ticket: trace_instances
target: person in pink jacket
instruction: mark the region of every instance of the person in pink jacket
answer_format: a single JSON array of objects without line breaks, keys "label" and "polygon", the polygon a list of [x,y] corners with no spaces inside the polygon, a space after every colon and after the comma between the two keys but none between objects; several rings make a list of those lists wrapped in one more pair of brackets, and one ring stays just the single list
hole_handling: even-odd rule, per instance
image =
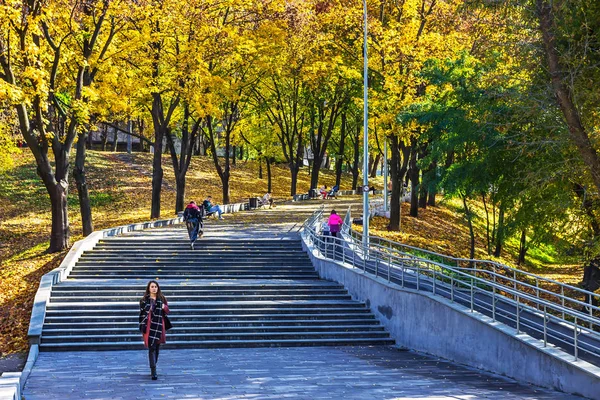
[{"label": "person in pink jacket", "polygon": [[337,236],[337,234],[340,230],[343,223],[343,221],[339,215],[337,214],[335,210],[332,210],[329,218],[328,223],[331,235],[335,237]]}]

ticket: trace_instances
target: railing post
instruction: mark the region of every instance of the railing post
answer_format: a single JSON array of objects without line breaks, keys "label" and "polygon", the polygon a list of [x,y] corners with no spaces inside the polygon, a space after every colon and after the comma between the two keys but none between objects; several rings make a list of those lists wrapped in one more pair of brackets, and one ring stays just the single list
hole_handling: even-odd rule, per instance
[{"label": "railing post", "polygon": [[433,295],[437,294],[436,293],[436,271],[434,267],[433,269]]},{"label": "railing post", "polygon": [[520,332],[520,312],[519,301],[519,297],[517,294],[516,299],[516,326],[517,334],[521,333]]},{"label": "railing post", "polygon": [[451,277],[451,302],[454,302],[454,278],[452,274]]},{"label": "railing post", "polygon": [[388,278],[388,284],[391,280],[391,253],[389,256],[388,268],[387,272]]},{"label": "railing post", "polygon": [[356,263],[355,259],[357,248],[356,244],[355,243],[354,248],[352,255],[353,257],[352,264],[353,268],[356,268]]},{"label": "railing post", "polygon": [[492,316],[494,323],[496,320],[496,288],[494,285],[492,295]]},{"label": "railing post", "polygon": [[493,282],[494,282],[492,298],[492,312],[493,320],[496,321],[496,295],[496,273],[495,264],[493,267]]},{"label": "railing post", "polygon": [[575,361],[579,360],[578,359],[578,330],[577,317],[575,317],[574,323],[575,321],[574,332],[574,353]]},{"label": "railing post", "polygon": [[376,261],[375,270],[375,276],[378,277],[378,269],[379,259],[377,256],[375,260]]},{"label": "railing post", "polygon": [[562,318],[564,321],[565,317],[565,315],[564,308],[565,310],[564,293],[564,286],[561,285],[561,296],[562,314]]},{"label": "railing post", "polygon": [[536,278],[536,298],[538,299],[537,306],[538,311],[540,309],[539,298],[540,300],[539,291],[539,281],[537,277]]},{"label": "railing post", "polygon": [[401,287],[404,287],[404,275],[406,266],[404,262],[402,262],[401,275]]},{"label": "railing post", "polygon": [[471,312],[474,312],[474,280],[472,276],[471,281]]},{"label": "railing post", "polygon": [[[593,318],[593,302],[592,304],[593,295],[589,295],[589,313],[591,318]],[[590,321],[589,326],[590,330],[594,329],[593,328],[593,323],[594,322]]]},{"label": "railing post", "polygon": [[417,290],[420,290],[420,268],[418,262],[415,262],[416,268],[417,269],[416,274],[416,278]]},{"label": "railing post", "polygon": [[545,304],[544,306],[544,324],[543,329],[544,327],[543,333],[544,347],[548,346],[547,345],[547,308]]}]

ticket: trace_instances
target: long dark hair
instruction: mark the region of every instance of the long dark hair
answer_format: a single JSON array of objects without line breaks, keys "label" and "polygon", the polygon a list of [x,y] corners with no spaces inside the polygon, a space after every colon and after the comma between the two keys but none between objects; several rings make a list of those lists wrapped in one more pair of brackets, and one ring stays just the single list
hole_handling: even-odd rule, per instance
[{"label": "long dark hair", "polygon": [[144,296],[144,298],[150,297],[150,286],[152,283],[156,284],[158,290],[157,291],[157,298],[161,300],[163,303],[167,303],[166,299],[162,293],[160,287],[160,286],[157,281],[153,280],[152,280],[148,282]]}]

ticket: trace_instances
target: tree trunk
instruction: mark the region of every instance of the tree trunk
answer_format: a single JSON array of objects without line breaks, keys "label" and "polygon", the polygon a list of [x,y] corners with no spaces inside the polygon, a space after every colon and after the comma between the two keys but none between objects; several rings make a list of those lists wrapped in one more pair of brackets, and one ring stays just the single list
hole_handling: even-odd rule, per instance
[{"label": "tree trunk", "polygon": [[233,148],[233,150],[232,165],[234,165],[235,167],[236,163],[237,154],[236,149],[237,151],[236,146],[232,146]]},{"label": "tree trunk", "polygon": [[393,231],[398,231],[400,228],[400,208],[401,206],[400,201],[402,185],[400,175],[400,153],[398,143],[398,139],[395,135],[390,138],[390,148],[391,152],[390,163],[390,180],[392,183],[392,187],[390,201],[390,216],[389,229]]},{"label": "tree trunk", "polygon": [[470,208],[468,207],[466,195],[461,195],[463,202],[464,209],[468,224],[470,237],[470,253],[469,257],[470,259],[474,259],[475,255],[475,241],[474,230],[472,220],[472,214]]},{"label": "tree trunk", "polygon": [[162,153],[164,132],[162,122],[161,124],[162,110],[162,100],[160,94],[153,93],[152,115],[154,128],[154,134],[155,138],[154,143],[153,168],[152,187],[151,210],[151,219],[160,218],[161,204],[161,194],[163,175],[164,175],[162,167]]},{"label": "tree trunk", "polygon": [[410,152],[410,147],[405,145],[397,136],[394,135],[390,137],[391,160],[390,161],[390,173],[392,185],[392,192],[390,202],[390,222],[389,229],[397,232],[400,228],[401,205],[403,194],[403,183],[404,177],[407,172]]},{"label": "tree trunk", "polygon": [[108,139],[108,125],[106,124],[104,124],[102,136],[102,151],[107,151]]},{"label": "tree trunk", "polygon": [[271,164],[272,160],[270,158],[266,158],[267,175],[268,179],[268,185],[267,192],[272,193],[272,175]]},{"label": "tree trunk", "polygon": [[186,173],[187,171],[178,173],[175,174],[176,186],[176,213],[184,210],[185,205]]},{"label": "tree trunk", "polygon": [[[435,207],[436,203],[435,196],[436,198],[437,190],[437,184],[432,184],[434,185],[430,185],[428,192],[428,198],[427,205],[434,207]],[[432,164],[432,180],[433,178],[436,182],[437,180],[437,163],[435,160]]]},{"label": "tree trunk", "polygon": [[342,168],[345,142],[346,120],[346,114],[344,111],[341,115],[340,138],[338,153],[336,157],[335,169],[336,177],[336,184],[339,188],[341,185]]},{"label": "tree trunk", "polygon": [[594,212],[594,204],[592,200],[586,195],[586,191],[585,187],[575,182],[574,187],[574,191],[577,196],[582,202],[582,207],[584,210],[590,221],[590,225],[595,237],[600,237],[600,223],[597,218]]},{"label": "tree trunk", "polygon": [[359,164],[359,143],[360,131],[360,127],[357,123],[356,131],[353,143],[353,148],[354,152],[353,156],[352,175],[352,186],[353,190],[358,190]]},{"label": "tree trunk", "polygon": [[432,190],[428,192],[428,198],[427,205],[430,206],[435,207],[436,205],[436,192],[433,190]]},{"label": "tree trunk", "polygon": [[[153,159],[152,191],[151,219],[160,218],[161,204],[161,192],[163,176],[162,161],[162,150],[162,135],[156,135],[155,149]],[[159,143],[157,147],[156,143]]]},{"label": "tree trunk", "polygon": [[375,158],[370,170],[370,178],[375,178],[377,175],[377,169],[381,159],[381,155],[382,154],[378,153]]},{"label": "tree trunk", "polygon": [[416,141],[414,139],[411,144],[411,154],[409,175],[411,184],[411,200],[410,215],[413,217],[418,217],[419,183],[419,179],[420,171],[417,164],[417,160],[418,154]]},{"label": "tree trunk", "polygon": [[591,142],[587,131],[583,125],[579,112],[573,100],[574,95],[570,87],[563,81],[568,78],[568,68],[560,64],[560,60],[558,50],[556,44],[554,17],[551,3],[546,0],[537,0],[537,11],[548,63],[548,69],[550,73],[553,88],[557,99],[568,126],[570,138],[576,146],[585,164],[588,168],[590,172],[597,191],[600,191],[600,160],[596,151]]},{"label": "tree trunk", "polygon": [[504,237],[504,205],[501,203],[499,207],[498,228],[497,229],[495,250],[493,255],[496,257],[500,257],[502,249]]},{"label": "tree trunk", "polygon": [[297,182],[297,178],[299,170],[299,169],[294,163],[290,163],[289,166],[290,171],[291,175],[291,180],[290,195],[292,196],[296,195]]},{"label": "tree trunk", "polygon": [[86,153],[85,134],[81,133],[77,142],[76,157],[74,171],[74,176],[76,184],[80,206],[80,211],[82,222],[82,226],[83,236],[85,237],[93,232],[93,228],[91,208],[85,173],[85,157]]},{"label": "tree trunk", "polygon": [[118,146],[118,130],[116,129],[114,129],[114,134],[112,146],[112,150],[113,152],[117,152]]},{"label": "tree trunk", "polygon": [[230,184],[229,177],[228,175],[227,179],[222,179],[222,183],[223,187],[222,191],[223,197],[223,204],[229,204],[230,202]]},{"label": "tree trunk", "polygon": [[68,187],[67,182],[63,181],[57,184],[49,191],[50,195],[52,211],[52,223],[50,243],[48,251],[50,253],[61,251],[69,247],[70,233],[68,215],[68,205],[67,201],[68,193]]},{"label": "tree trunk", "polygon": [[525,258],[528,248],[526,245],[526,229],[523,229],[521,233],[520,243],[518,261],[517,260],[517,265],[521,265],[525,263]]},{"label": "tree trunk", "polygon": [[322,165],[323,159],[318,154],[314,154],[313,166],[311,176],[311,188],[315,188],[319,187],[318,181],[319,179],[320,166]]},{"label": "tree trunk", "polygon": [[491,256],[491,250],[492,244],[491,246],[490,228],[490,224],[489,211],[487,206],[486,197],[486,193],[484,192],[480,195],[482,195],[482,201],[484,208],[486,216],[486,244],[487,254]]},{"label": "tree trunk", "polygon": [[259,179],[263,180],[263,175],[262,162],[263,158],[259,155],[258,159],[259,163]]},{"label": "tree trunk", "polygon": [[86,136],[86,148],[89,150],[91,150],[93,145],[93,133],[90,128]]},{"label": "tree trunk", "polygon": [[421,208],[426,209],[427,205],[428,196],[428,192],[425,184],[422,183],[420,186],[419,191],[418,207]]}]

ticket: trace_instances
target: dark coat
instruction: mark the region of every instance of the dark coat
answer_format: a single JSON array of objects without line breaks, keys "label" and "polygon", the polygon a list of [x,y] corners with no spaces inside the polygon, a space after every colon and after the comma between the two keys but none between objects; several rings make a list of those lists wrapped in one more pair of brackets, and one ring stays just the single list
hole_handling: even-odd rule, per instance
[{"label": "dark coat", "polygon": [[184,211],[183,216],[184,221],[188,221],[190,219],[197,219],[201,222],[204,215],[203,209],[201,209],[197,206],[193,204],[189,204]]},{"label": "dark coat", "polygon": [[165,300],[164,309],[162,308],[163,302],[157,298],[153,309],[152,307],[152,302],[149,296],[145,296],[140,302],[139,326],[143,335],[144,343],[146,347],[166,342],[165,316],[170,311]]}]

